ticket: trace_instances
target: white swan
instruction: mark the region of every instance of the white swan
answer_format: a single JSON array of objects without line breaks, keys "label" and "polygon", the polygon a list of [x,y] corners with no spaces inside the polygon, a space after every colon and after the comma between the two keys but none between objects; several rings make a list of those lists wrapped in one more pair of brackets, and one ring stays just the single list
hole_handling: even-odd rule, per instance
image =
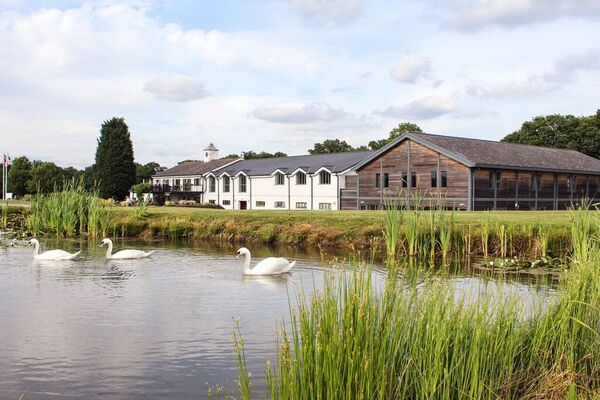
[{"label": "white swan", "polygon": [[254,268],[250,269],[251,252],[247,248],[243,247],[236,252],[236,259],[245,254],[244,271],[244,275],[280,275],[289,272],[295,265],[296,261],[290,262],[284,258],[268,257],[257,264]]},{"label": "white swan", "polygon": [[47,260],[54,260],[58,261],[65,260],[71,260],[77,257],[81,252],[81,250],[73,254],[60,249],[45,251],[47,252],[39,253],[40,245],[38,239],[31,239],[29,243],[34,246],[33,255],[34,259]]},{"label": "white swan", "polygon": [[106,259],[135,259],[144,258],[148,257],[156,251],[145,252],[140,250],[123,250],[118,252],[114,254],[111,254],[113,249],[113,244],[111,240],[105,237],[101,242],[100,247],[105,246],[103,245],[108,244],[108,247],[106,255]]}]

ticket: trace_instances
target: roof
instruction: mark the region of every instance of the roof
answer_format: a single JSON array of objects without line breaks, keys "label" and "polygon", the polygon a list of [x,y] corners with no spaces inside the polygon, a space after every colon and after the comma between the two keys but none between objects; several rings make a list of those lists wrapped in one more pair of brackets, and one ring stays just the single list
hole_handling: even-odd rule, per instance
[{"label": "roof", "polygon": [[291,174],[298,169],[302,169],[306,173],[314,173],[320,169],[325,168],[334,173],[339,173],[352,167],[356,164],[374,153],[373,151],[361,152],[329,153],[325,154],[293,156],[278,158],[255,159],[241,160],[226,167],[218,171],[217,175],[227,174],[233,176],[241,172],[249,176],[267,176],[278,170],[287,174]]},{"label": "roof", "polygon": [[202,175],[211,171],[216,170],[226,165],[236,161],[236,159],[226,158],[218,159],[207,162],[199,161],[189,161],[183,162],[178,165],[164,171],[160,172],[153,176],[154,178],[176,176],[191,176]]},{"label": "roof", "polygon": [[211,142],[208,147],[203,150],[206,151],[218,151],[218,149],[214,146],[215,145]]},{"label": "roof", "polygon": [[409,139],[428,147],[470,167],[515,169],[528,170],[600,174],[600,160],[573,150],[552,148],[486,140],[437,135],[421,133],[408,133],[401,136],[355,166],[355,169],[359,169],[405,140]]}]

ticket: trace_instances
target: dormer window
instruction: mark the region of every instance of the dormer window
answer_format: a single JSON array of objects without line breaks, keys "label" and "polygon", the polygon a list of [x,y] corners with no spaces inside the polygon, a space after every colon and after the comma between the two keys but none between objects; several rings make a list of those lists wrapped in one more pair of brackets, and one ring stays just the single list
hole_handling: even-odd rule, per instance
[{"label": "dormer window", "polygon": [[223,177],[223,192],[230,192],[230,177],[226,175],[224,176]]},{"label": "dormer window", "polygon": [[329,172],[325,171],[321,171],[319,174],[319,184],[330,184],[331,182],[331,175]]},{"label": "dormer window", "polygon": [[278,172],[275,175],[275,185],[284,185],[285,181],[285,177],[282,173]]},{"label": "dormer window", "polygon": [[302,172],[298,172],[296,175],[296,185],[305,185],[306,183],[306,174]]}]

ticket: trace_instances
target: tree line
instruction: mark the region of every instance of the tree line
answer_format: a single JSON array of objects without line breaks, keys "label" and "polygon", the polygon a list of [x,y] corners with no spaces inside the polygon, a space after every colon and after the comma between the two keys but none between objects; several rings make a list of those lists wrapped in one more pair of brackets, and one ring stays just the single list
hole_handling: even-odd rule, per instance
[{"label": "tree line", "polygon": [[[81,180],[87,189],[98,191],[100,196],[106,198],[123,199],[134,185],[149,179],[158,172],[167,169],[155,162],[141,164],[134,162],[134,154],[129,129],[123,118],[112,118],[102,124],[96,150],[95,163],[82,170],[71,167],[63,168],[52,162],[35,160],[31,161],[25,156],[15,158],[8,171],[8,190],[16,196],[20,197],[26,194],[46,193],[59,189],[70,179]],[[596,158],[600,158],[600,108],[595,114],[587,116],[561,115],[557,114],[536,117],[523,123],[519,129],[505,136],[502,141],[506,142],[558,148],[572,149]],[[341,139],[330,139],[314,144],[313,148],[307,150],[309,154],[321,154],[356,151],[379,150],[404,133],[423,133],[422,129],[414,123],[404,122],[391,130],[386,138],[371,141],[364,145],[354,147]],[[244,152],[244,159],[288,157],[284,152],[269,153],[264,151],[257,152],[252,150]],[[237,154],[230,154],[224,158],[238,158]]]}]

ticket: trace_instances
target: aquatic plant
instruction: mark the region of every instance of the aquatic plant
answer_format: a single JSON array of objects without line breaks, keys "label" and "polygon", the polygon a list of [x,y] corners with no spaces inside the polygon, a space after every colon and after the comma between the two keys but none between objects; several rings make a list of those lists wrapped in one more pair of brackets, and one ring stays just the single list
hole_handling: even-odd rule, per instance
[{"label": "aquatic plant", "polygon": [[[473,399],[572,398],[593,399],[600,394],[600,244],[595,234],[599,225],[584,209],[573,213],[571,268],[562,275],[557,299],[524,314],[522,306],[514,294],[482,291],[474,296],[457,296],[453,284],[425,278],[418,284],[414,281],[401,286],[393,269],[382,291],[374,287],[368,266],[326,278],[323,289],[308,294],[300,293],[296,297],[297,309],[290,308],[290,325],[280,324],[275,363],[267,365],[265,397],[273,399],[302,399],[355,398],[442,399],[469,398]],[[238,338],[235,343],[240,365],[239,398],[251,398],[250,374],[245,365],[243,342]]]}]

